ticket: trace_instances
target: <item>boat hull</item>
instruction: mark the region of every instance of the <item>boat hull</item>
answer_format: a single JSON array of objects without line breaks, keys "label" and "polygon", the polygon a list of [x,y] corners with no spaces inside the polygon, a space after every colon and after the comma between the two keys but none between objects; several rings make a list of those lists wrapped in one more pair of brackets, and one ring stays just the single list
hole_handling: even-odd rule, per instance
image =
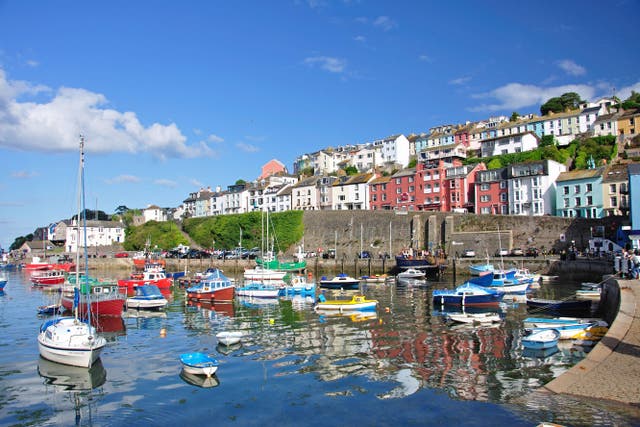
[{"label": "boat hull", "polygon": [[242,332],[236,331],[228,331],[224,332],[221,332],[216,335],[219,343],[228,346],[236,344],[240,342],[242,338]]},{"label": "boat hull", "polygon": [[218,370],[218,363],[217,361],[202,353],[188,353],[180,356],[184,371],[191,374],[198,375],[204,375],[208,377],[212,376]]},{"label": "boat hull", "polygon": [[127,309],[151,310],[159,310],[164,308],[169,302],[165,299],[140,299],[133,297],[127,299],[126,304]]},{"label": "boat hull", "polygon": [[[96,299],[96,295],[89,297],[90,305],[90,311],[93,315],[106,316],[121,316],[126,302],[126,298],[124,295],[120,296],[114,296],[106,298],[102,298]],[[87,298],[85,295],[81,295],[78,307],[78,315],[82,318],[86,318],[88,314],[87,307]],[[63,296],[61,302],[62,306],[69,311],[73,311],[73,296]]]},{"label": "boat hull", "polygon": [[554,329],[549,329],[535,332],[522,339],[522,344],[524,348],[536,350],[547,349],[557,346],[558,341],[560,337],[560,333]]},{"label": "boat hull", "polygon": [[187,290],[187,298],[192,300],[217,301],[232,301],[235,293],[235,287],[229,287],[227,288],[217,289],[209,291]]},{"label": "boat hull", "polygon": [[102,337],[96,336],[92,327],[73,318],[64,318],[51,321],[44,324],[38,336],[38,342],[39,352],[42,357],[51,361],[67,365],[83,367],[91,367],[95,361],[99,358],[102,351],[106,344],[106,340]]}]

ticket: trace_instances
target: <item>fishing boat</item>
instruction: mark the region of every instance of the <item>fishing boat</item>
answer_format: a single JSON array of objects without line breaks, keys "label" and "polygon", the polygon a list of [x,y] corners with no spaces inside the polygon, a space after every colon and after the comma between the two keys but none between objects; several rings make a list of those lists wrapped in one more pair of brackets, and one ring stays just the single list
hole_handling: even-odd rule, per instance
[{"label": "fishing boat", "polygon": [[492,273],[495,269],[493,264],[488,262],[484,264],[473,264],[469,266],[469,271],[470,275],[475,276],[480,276],[485,274]]},{"label": "fishing boat", "polygon": [[141,272],[136,272],[132,273],[129,279],[122,279],[117,282],[119,287],[129,295],[134,295],[134,287],[146,284],[151,284],[157,286],[160,291],[168,292],[170,289],[173,283],[171,279],[166,277],[164,269],[156,267],[154,268],[148,268]]},{"label": "fishing boat", "polygon": [[[97,335],[96,330],[91,324],[91,297],[87,292],[84,301],[85,312],[87,316],[85,321],[79,320],[80,290],[76,288],[74,294],[73,302],[74,316],[56,318],[46,321],[41,325],[38,336],[38,346],[40,355],[44,358],[62,364],[90,368],[98,359],[106,344],[106,338]],[[83,227],[85,231],[84,236],[84,267],[88,269],[88,258],[86,240],[86,210],[84,206],[84,139],[81,137],[80,150],[80,165],[79,178],[81,190],[77,219],[79,223],[82,214]],[[88,292],[88,284],[84,289]],[[78,223],[78,238],[80,233]]]},{"label": "fishing boat", "polygon": [[8,281],[8,277],[7,276],[4,272],[0,272],[0,291],[3,291]]},{"label": "fishing boat", "polygon": [[60,304],[49,304],[47,305],[39,306],[37,312],[40,315],[47,316],[52,315],[61,314],[65,311],[64,307]]},{"label": "fishing boat", "polygon": [[522,344],[524,348],[531,349],[546,349],[551,348],[557,346],[558,342],[560,338],[560,332],[554,329],[542,329],[534,332],[522,338]]},{"label": "fishing boat", "polygon": [[596,319],[589,319],[574,317],[528,317],[523,320],[524,328],[552,328],[570,325],[579,324],[584,324],[588,325],[598,320]]},{"label": "fishing boat", "polygon": [[54,269],[49,270],[36,270],[32,272],[31,277],[31,281],[34,286],[45,286],[61,284],[65,282],[66,273],[64,270]]},{"label": "fishing boat", "polygon": [[526,304],[528,309],[532,309],[538,311],[544,311],[556,313],[581,313],[590,311],[592,300],[580,300],[574,299],[556,300],[537,298],[526,298]]},{"label": "fishing boat", "polygon": [[321,288],[336,289],[351,290],[355,289],[357,290],[359,286],[359,280],[349,276],[346,274],[342,273],[330,279],[329,280],[326,276],[322,276],[319,282]]},{"label": "fishing boat", "polygon": [[475,285],[469,282],[464,283],[453,290],[443,289],[433,291],[433,298],[434,304],[445,305],[470,306],[482,307],[498,306],[504,297],[504,293],[497,290],[486,287]]},{"label": "fishing boat", "polygon": [[531,278],[520,280],[516,279],[516,269],[505,270],[503,269],[496,269],[492,274],[493,277],[491,283],[487,286],[494,288],[499,289],[506,294],[517,294],[524,295],[532,282]]},{"label": "fishing boat", "polygon": [[311,295],[315,296],[316,284],[307,281],[305,276],[301,275],[293,275],[288,278],[288,281],[284,287],[284,295]]},{"label": "fishing boat", "polygon": [[127,309],[135,309],[158,310],[165,308],[168,303],[167,299],[162,294],[158,287],[152,284],[146,284],[134,287],[134,296],[127,298],[126,303]]},{"label": "fishing boat", "polygon": [[260,298],[277,298],[281,292],[284,288],[284,286],[277,285],[268,283],[256,282],[252,282],[236,288],[235,291],[236,295],[240,296]]},{"label": "fishing boat", "polygon": [[76,269],[77,263],[71,262],[65,257],[64,258],[60,258],[55,262],[50,262],[42,261],[40,257],[34,256],[31,263],[27,263],[22,266],[22,268],[29,271],[38,270],[51,270],[55,269],[64,271],[69,272]]},{"label": "fishing boat", "polygon": [[221,302],[224,301],[232,301],[235,293],[235,284],[219,269],[215,269],[202,278],[198,283],[186,289],[187,298],[193,300],[200,300]]},{"label": "fishing boat", "polygon": [[574,346],[575,345],[583,347],[592,347],[600,341],[600,339],[606,335],[608,331],[608,327],[603,325],[598,324],[590,326],[579,332],[572,337]]},{"label": "fishing boat", "polygon": [[553,329],[557,330],[560,334],[559,340],[565,340],[572,339],[575,335],[581,332],[593,324],[589,323],[576,323],[574,324],[564,325],[558,326],[550,324],[546,326],[541,326],[534,328],[525,328],[525,333],[532,333],[543,330],[548,329]]},{"label": "fishing boat", "polygon": [[230,346],[239,343],[243,337],[243,333],[240,331],[223,331],[216,334],[216,338],[217,338],[219,343],[226,346]]},{"label": "fishing boat", "polygon": [[447,313],[446,316],[449,320],[459,323],[472,324],[488,324],[496,322],[500,322],[502,320],[499,314],[491,312],[485,313]]},{"label": "fishing boat", "polygon": [[324,295],[320,295],[318,303],[313,307],[317,311],[329,310],[330,311],[368,311],[375,310],[378,304],[378,300],[368,299],[363,295],[354,295],[350,300],[325,300]]},{"label": "fishing boat", "polygon": [[370,276],[361,276],[359,281],[363,281],[367,283],[383,283],[387,281],[391,276],[390,276],[386,274],[374,274]]},{"label": "fishing boat", "polygon": [[183,370],[188,373],[196,375],[204,375],[210,378],[217,370],[219,364],[217,360],[203,353],[197,352],[180,354],[180,360],[183,366]]},{"label": "fishing boat", "polygon": [[424,279],[426,275],[425,272],[418,269],[412,268],[407,268],[407,269],[399,273],[395,276],[399,279]]},{"label": "fishing boat", "polygon": [[126,295],[120,292],[118,285],[114,282],[91,282],[87,275],[85,281],[80,283],[79,288],[79,292],[74,292],[79,287],[75,287],[73,292],[66,291],[62,293],[61,303],[66,310],[73,311],[74,304],[78,305],[79,316],[84,319],[88,317],[90,311],[93,315],[106,316],[121,316],[126,302]]}]

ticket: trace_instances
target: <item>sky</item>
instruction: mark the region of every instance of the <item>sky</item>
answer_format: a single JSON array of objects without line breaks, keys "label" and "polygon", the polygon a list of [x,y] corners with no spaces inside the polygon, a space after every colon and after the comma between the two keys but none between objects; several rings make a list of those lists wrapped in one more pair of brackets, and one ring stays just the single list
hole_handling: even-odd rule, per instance
[{"label": "sky", "polygon": [[486,119],[491,116],[536,113],[546,100],[572,90],[588,101],[615,94],[624,100],[634,90],[640,92],[640,55],[636,33],[640,1],[541,1],[527,5],[511,1],[378,1],[358,0],[188,1],[112,0],[104,2],[0,0],[0,246],[6,249],[18,237],[34,232],[36,228],[71,217],[77,212],[79,141],[84,134],[86,207],[112,213],[122,204],[128,208],[177,207],[189,194],[203,187],[226,187],[240,179],[255,180],[268,160],[279,159],[292,173],[295,157],[325,148],[368,142],[392,135],[427,132],[433,126]]}]

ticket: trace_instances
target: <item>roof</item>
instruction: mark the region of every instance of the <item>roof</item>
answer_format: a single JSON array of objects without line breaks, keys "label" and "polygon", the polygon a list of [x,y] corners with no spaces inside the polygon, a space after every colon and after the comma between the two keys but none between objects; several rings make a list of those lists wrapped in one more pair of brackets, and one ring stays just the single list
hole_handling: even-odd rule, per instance
[{"label": "roof", "polygon": [[491,141],[495,141],[499,140],[510,139],[515,137],[527,135],[531,135],[535,137],[538,141],[539,140],[541,139],[532,131],[526,131],[520,133],[508,135],[494,137],[492,138],[486,138],[481,140],[480,143],[483,144],[486,142]]},{"label": "roof", "polygon": [[605,167],[600,167],[595,169],[575,170],[561,173],[556,180],[556,182],[568,181],[575,180],[583,180],[594,179],[603,175]]},{"label": "roof", "polygon": [[628,181],[628,173],[627,164],[613,164],[608,166],[605,171],[603,175],[603,183],[610,182]]},{"label": "roof", "polygon": [[633,163],[628,165],[628,175],[640,175],[640,163]]},{"label": "roof", "polygon": [[381,176],[377,178],[370,182],[370,184],[380,184],[387,183],[391,180],[391,176]]},{"label": "roof", "polygon": [[416,172],[416,168],[409,168],[398,171],[390,177],[392,178],[407,176],[414,176]]}]

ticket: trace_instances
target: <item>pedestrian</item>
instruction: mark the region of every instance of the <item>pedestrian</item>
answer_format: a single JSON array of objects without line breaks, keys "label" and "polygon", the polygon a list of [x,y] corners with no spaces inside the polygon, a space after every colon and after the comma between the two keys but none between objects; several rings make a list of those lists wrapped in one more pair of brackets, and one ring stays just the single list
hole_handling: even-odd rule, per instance
[{"label": "pedestrian", "polygon": [[636,279],[638,279],[640,274],[640,255],[639,257],[640,250],[636,249],[636,250],[631,251],[630,259],[631,273],[631,278]]}]

